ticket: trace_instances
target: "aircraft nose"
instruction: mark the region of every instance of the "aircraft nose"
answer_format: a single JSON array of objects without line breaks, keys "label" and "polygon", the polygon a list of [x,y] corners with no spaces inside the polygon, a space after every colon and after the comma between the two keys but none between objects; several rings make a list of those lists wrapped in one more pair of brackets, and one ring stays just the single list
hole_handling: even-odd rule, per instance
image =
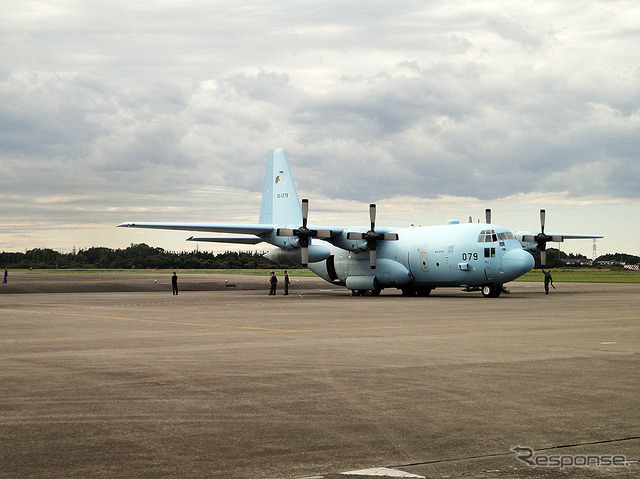
[{"label": "aircraft nose", "polygon": [[502,263],[505,274],[509,277],[509,281],[514,279],[524,274],[533,269],[535,265],[535,261],[532,255],[528,252],[519,248],[515,248],[506,252],[502,259]]}]

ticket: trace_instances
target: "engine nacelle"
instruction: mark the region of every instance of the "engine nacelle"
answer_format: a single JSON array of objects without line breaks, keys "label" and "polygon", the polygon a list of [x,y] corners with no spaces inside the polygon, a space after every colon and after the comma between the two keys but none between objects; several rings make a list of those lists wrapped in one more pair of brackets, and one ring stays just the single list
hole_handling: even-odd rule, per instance
[{"label": "engine nacelle", "polygon": [[[268,252],[262,256],[277,264],[286,263],[301,263],[301,254],[300,249],[287,250],[286,251],[279,248]],[[309,245],[308,249],[309,255],[309,263],[313,263],[322,261],[328,258],[331,253],[329,249],[320,245]]]}]

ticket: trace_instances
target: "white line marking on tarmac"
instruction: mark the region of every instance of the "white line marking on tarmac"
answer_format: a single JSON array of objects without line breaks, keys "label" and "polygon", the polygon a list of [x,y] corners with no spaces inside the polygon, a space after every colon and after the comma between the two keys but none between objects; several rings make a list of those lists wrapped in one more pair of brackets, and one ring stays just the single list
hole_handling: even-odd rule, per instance
[{"label": "white line marking on tarmac", "polygon": [[425,476],[416,475],[402,471],[388,468],[384,467],[373,468],[360,470],[350,471],[340,473],[343,475],[380,476],[385,477],[396,477],[413,478],[417,478],[426,479]]}]

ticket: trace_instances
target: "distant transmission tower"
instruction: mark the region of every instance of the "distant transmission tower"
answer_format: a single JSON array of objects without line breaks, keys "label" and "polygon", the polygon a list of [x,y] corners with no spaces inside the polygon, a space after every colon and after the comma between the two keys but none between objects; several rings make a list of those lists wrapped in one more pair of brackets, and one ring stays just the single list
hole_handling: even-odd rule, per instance
[{"label": "distant transmission tower", "polygon": [[592,260],[595,261],[597,257],[597,249],[596,244],[596,240],[594,237],[593,242],[593,251],[592,256],[593,254]]}]

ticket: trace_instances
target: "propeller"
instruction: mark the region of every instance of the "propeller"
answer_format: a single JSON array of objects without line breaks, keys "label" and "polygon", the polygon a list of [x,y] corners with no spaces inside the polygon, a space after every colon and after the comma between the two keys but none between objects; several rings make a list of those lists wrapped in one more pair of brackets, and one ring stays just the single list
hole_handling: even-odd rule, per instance
[{"label": "propeller", "polygon": [[331,230],[321,230],[309,229],[307,226],[307,222],[309,207],[309,203],[308,199],[302,199],[301,203],[302,217],[302,226],[296,229],[283,228],[279,228],[275,231],[277,236],[286,237],[297,237],[301,252],[301,263],[303,267],[308,266],[308,257],[309,259],[308,249],[311,238],[331,238]]},{"label": "propeller", "polygon": [[351,232],[347,233],[347,240],[366,240],[370,258],[370,265],[371,269],[376,269],[376,249],[378,241],[393,241],[398,240],[398,235],[395,233],[379,233],[375,231],[376,208],[376,204],[370,204],[369,209],[371,226],[370,230],[364,233]]},{"label": "propeller", "polygon": [[545,228],[546,212],[543,208],[540,211],[540,216],[541,232],[535,235],[523,235],[523,242],[536,242],[537,246],[540,251],[540,261],[542,267],[546,266],[546,246],[547,242],[562,242],[564,238],[560,235],[556,235],[550,236],[544,233]]}]

